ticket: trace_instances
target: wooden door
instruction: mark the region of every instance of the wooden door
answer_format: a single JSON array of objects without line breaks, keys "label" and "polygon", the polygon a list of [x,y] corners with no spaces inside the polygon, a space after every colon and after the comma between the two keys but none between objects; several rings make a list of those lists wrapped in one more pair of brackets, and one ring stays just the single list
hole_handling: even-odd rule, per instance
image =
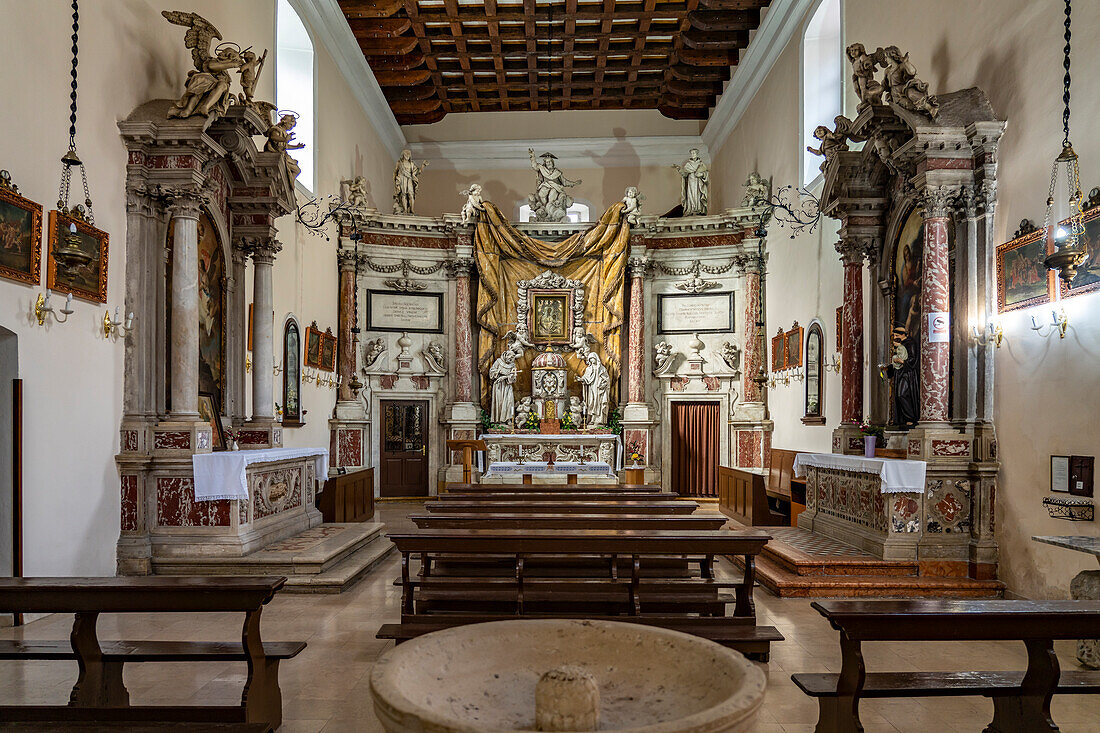
[{"label": "wooden door", "polygon": [[720,444],[719,402],[673,402],[671,413],[671,469],[669,490],[688,496],[716,497],[718,493],[718,475]]},{"label": "wooden door", "polygon": [[382,426],[380,452],[380,497],[428,496],[428,446],[427,423],[428,401],[395,401],[383,400],[380,405],[382,414]]}]

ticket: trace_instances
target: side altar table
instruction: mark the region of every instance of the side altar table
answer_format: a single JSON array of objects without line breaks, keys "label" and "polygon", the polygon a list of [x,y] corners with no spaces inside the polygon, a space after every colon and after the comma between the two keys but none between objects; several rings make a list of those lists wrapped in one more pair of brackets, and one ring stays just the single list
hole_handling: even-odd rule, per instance
[{"label": "side altar table", "polygon": [[795,456],[793,470],[796,477],[807,479],[806,510],[799,514],[797,523],[800,527],[852,545],[885,560],[918,561],[918,545],[923,535],[926,513],[924,509],[927,465],[924,461],[860,457],[847,455],[805,453]]}]

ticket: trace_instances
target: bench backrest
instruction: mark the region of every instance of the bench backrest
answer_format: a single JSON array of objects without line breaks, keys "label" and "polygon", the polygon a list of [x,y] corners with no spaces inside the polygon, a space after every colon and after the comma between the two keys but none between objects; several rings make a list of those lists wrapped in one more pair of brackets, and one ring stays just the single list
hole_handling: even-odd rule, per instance
[{"label": "bench backrest", "polygon": [[513,501],[458,501],[446,502],[438,501],[425,503],[425,509],[431,513],[472,512],[503,513],[562,513],[585,514],[691,514],[699,507],[695,502],[679,501],[668,502],[590,501],[535,502]]},{"label": "bench backrest", "polygon": [[112,577],[4,578],[0,579],[0,612],[50,613],[105,612],[150,612],[167,611],[190,612],[246,612],[256,610],[269,601],[288,579],[280,576],[188,577],[148,576],[144,577]]},{"label": "bench backrest", "polygon": [[800,451],[772,448],[770,454],[768,477],[768,491],[789,496],[791,492],[790,485],[793,474],[793,465],[795,457]]},{"label": "bench backrest", "polygon": [[678,499],[679,495],[670,493],[596,492],[553,491],[543,492],[521,492],[502,491],[496,492],[458,493],[449,492],[436,497],[440,501],[574,501],[669,501]]},{"label": "bench backrest", "polygon": [[725,526],[726,518],[720,515],[695,515],[679,516],[623,514],[504,514],[484,513],[450,514],[439,513],[427,515],[413,515],[408,518],[419,528],[470,528],[513,527],[581,529],[587,528],[654,529],[672,529],[685,528],[718,530]]},{"label": "bench backrest", "polygon": [[636,530],[450,529],[433,529],[387,534],[400,552],[523,554],[606,554],[679,555],[758,554],[771,536],[751,530],[741,532],[694,530]]}]

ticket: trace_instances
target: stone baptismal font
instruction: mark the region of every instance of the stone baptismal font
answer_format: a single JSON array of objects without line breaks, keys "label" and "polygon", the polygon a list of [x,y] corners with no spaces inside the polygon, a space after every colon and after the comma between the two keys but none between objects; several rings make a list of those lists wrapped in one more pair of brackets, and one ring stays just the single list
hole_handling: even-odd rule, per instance
[{"label": "stone baptismal font", "polygon": [[392,649],[377,662],[370,676],[376,715],[389,733],[546,730],[607,730],[658,733],[747,731],[752,725],[765,694],[766,674],[741,654],[699,637],[666,629],[630,623],[580,620],[508,620],[457,627],[420,637]]}]

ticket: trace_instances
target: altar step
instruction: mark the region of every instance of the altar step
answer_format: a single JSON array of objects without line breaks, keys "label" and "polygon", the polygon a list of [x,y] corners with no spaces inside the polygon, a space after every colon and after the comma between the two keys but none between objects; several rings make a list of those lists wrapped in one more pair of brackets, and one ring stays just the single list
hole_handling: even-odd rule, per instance
[{"label": "altar step", "polygon": [[243,557],[153,558],[153,571],[159,575],[205,575],[222,576],[251,575],[286,575],[288,580],[282,592],[299,593],[339,593],[351,587],[388,556],[396,548],[385,536],[385,525],[380,522],[322,524],[285,539],[273,543],[264,549]]}]

